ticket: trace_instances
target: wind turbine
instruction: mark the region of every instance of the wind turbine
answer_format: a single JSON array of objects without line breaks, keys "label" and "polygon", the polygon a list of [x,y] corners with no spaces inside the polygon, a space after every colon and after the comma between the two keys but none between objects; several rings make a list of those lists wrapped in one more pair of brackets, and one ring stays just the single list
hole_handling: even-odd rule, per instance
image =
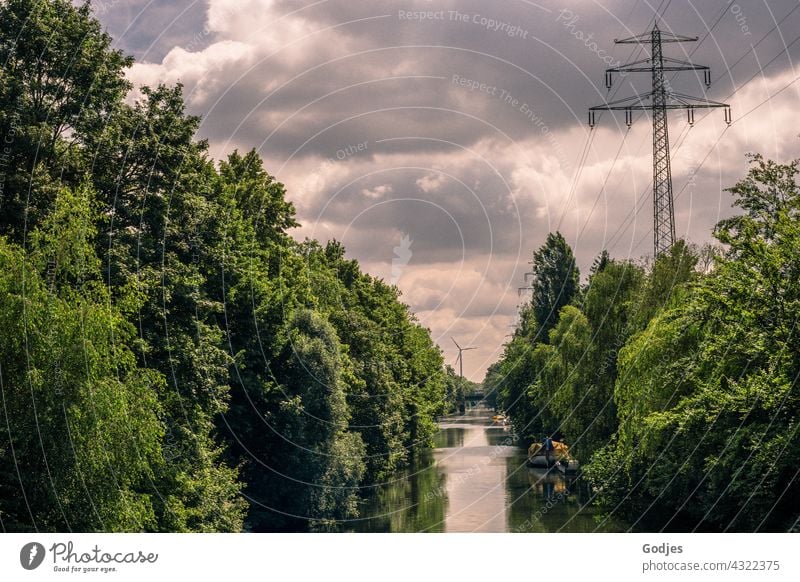
[{"label": "wind turbine", "polygon": [[462,348],[451,335],[451,339],[457,347],[459,351],[459,353],[456,360],[459,364],[459,374],[463,379],[463,357],[462,353],[465,351],[477,349],[477,347],[470,347]]}]

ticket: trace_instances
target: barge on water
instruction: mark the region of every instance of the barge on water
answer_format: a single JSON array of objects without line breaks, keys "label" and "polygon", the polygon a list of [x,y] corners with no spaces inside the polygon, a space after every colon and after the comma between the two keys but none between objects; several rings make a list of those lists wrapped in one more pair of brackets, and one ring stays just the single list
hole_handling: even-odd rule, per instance
[{"label": "barge on water", "polygon": [[551,440],[549,449],[542,442],[536,442],[531,445],[528,450],[528,465],[532,467],[543,468],[550,468],[559,465],[563,462],[566,463],[565,470],[569,468],[570,462],[575,463],[577,462],[570,458],[568,446],[562,442]]}]

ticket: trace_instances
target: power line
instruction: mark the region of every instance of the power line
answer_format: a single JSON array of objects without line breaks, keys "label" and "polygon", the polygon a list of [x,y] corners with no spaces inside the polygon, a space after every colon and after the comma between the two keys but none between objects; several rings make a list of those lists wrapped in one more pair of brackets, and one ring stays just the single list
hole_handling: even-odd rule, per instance
[{"label": "power line", "polygon": [[[800,35],[782,49],[771,59],[764,66],[758,66],[756,71],[746,82],[739,85],[727,96],[722,100],[727,101],[753,80],[774,62],[781,57],[788,53],[789,49],[800,40]],[[773,32],[790,16],[800,7],[800,2],[798,5],[785,16],[767,33],[754,45],[732,65],[728,69],[729,72],[740,63],[752,52],[754,52],[755,48]],[[705,115],[696,122],[699,123],[703,121],[707,115]]]},{"label": "power line", "polygon": [[[743,115],[738,117],[730,125],[725,127],[720,135],[698,165],[694,170],[695,173],[700,170],[713,152],[727,130],[733,125],[741,121],[756,110],[790,87],[793,84],[800,80],[800,77],[796,77],[782,88],[768,97],[759,104],[751,109]],[[675,196],[675,200],[679,199],[690,183],[688,180],[681,189]],[[643,238],[638,241],[637,246],[643,242]]]},{"label": "power line", "polygon": [[616,163],[620,155],[630,131],[630,127],[629,126],[625,133],[610,167],[601,186],[597,196],[582,227],[578,233],[577,239],[579,240],[589,222],[589,219],[593,213],[602,194],[605,190]]},{"label": "power line", "polygon": [[[758,41],[748,50],[734,63],[728,67],[729,72],[740,63],[752,52],[770,35],[790,16],[800,8],[800,3],[799,3],[788,13],[769,31]],[[781,52],[782,55],[788,47]]]}]

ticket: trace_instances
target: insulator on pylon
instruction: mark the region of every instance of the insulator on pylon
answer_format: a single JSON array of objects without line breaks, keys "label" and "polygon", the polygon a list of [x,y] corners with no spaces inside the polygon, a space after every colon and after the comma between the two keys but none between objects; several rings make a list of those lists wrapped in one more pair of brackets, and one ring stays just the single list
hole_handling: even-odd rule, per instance
[{"label": "insulator on pylon", "polygon": [[611,89],[613,82],[612,73],[608,71],[605,74],[605,82],[607,89]]},{"label": "insulator on pylon", "polygon": [[730,107],[725,107],[725,113],[724,111],[725,120],[726,124],[730,126],[732,122],[731,110]]},{"label": "insulator on pylon", "polygon": [[704,79],[706,87],[709,87],[711,84],[711,74],[710,70],[706,69],[705,71],[704,69]]},{"label": "insulator on pylon", "polygon": [[626,109],[625,112],[625,118],[626,124],[629,128],[632,124],[632,110],[630,109]]},{"label": "insulator on pylon", "polygon": [[687,120],[690,126],[693,126],[695,121],[694,114],[694,108],[690,106],[690,107],[687,108]]},{"label": "insulator on pylon", "polygon": [[589,123],[590,128],[594,128],[595,126],[595,112],[592,110],[588,111]]}]

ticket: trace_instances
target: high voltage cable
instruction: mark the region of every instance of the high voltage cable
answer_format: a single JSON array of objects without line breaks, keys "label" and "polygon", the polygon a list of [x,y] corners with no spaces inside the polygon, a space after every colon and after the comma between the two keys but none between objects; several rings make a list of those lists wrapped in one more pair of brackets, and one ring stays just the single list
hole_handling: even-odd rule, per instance
[{"label": "high voltage cable", "polygon": [[[728,6],[731,2],[727,2],[720,11],[717,18],[712,26],[708,28],[706,32],[696,45],[692,49],[687,56],[690,57],[694,55],[694,54],[711,34],[716,27],[718,26],[722,19],[728,11]],[[679,150],[683,142],[681,139],[681,135],[685,139],[688,135],[688,131],[684,130],[678,138],[678,144],[675,151]],[[800,8],[800,3],[795,8],[780,21],[776,27],[782,23],[789,15],[799,8]],[[640,152],[647,140],[643,139],[636,153]],[[757,46],[765,38],[763,36],[755,46]],[[674,80],[678,73],[672,75],[671,80]],[[629,14],[629,16],[633,12],[633,8]],[[688,125],[689,129],[691,128],[691,125]],[[769,34],[773,31],[771,31],[766,34]],[[612,170],[614,166],[612,163]],[[599,200],[599,193],[598,198]]]},{"label": "high voltage cable", "polygon": [[732,125],[739,121],[748,115],[761,107],[770,101],[778,95],[787,89],[799,80],[800,80],[800,77],[796,77],[780,89],[762,101],[757,105],[749,110],[742,116],[733,121]]},{"label": "high voltage cable", "polygon": [[786,15],[769,31],[758,41],[749,49],[734,63],[727,69],[730,71],[735,67],[760,45],[766,38],[770,35],[790,16],[796,11],[800,8],[800,3],[799,3]]},{"label": "high voltage cable", "polygon": [[[743,115],[738,118],[734,123],[735,123],[744,119],[764,104],[772,99],[776,96],[784,91],[799,79],[795,78],[782,88],[773,94]],[[695,171],[699,170],[703,165],[721,140],[724,135],[727,131],[728,127],[726,126],[723,131],[717,139],[717,141],[713,144],[711,148],[701,162],[700,166]],[[679,137],[680,144],[676,150],[681,148],[680,147],[685,141],[687,139],[691,129],[691,126],[688,126],[688,129],[685,129],[685,135],[683,131],[681,135],[685,136],[681,142]],[[678,197],[685,190],[689,183],[687,182],[678,194]],[[796,528],[800,523],[800,519],[796,520],[792,529]],[[623,143],[627,137],[628,133],[627,131],[624,137],[623,135]],[[787,46],[785,51],[788,55],[788,47],[795,43],[791,43],[789,46]],[[745,85],[741,85],[732,95],[737,91]],[[714,26],[720,21],[721,17],[720,16]],[[799,475],[796,473],[793,479]],[[611,512],[614,513],[618,507]],[[769,64],[776,59],[772,59]],[[786,17],[783,18],[782,21],[786,19]],[[748,82],[752,81],[752,77]],[[740,59],[739,63],[742,60]],[[613,169],[613,162],[612,167]],[[800,5],[797,6],[800,7]],[[605,188],[605,182],[604,185]],[[616,162],[616,157],[615,160]],[[607,178],[608,180],[608,175]],[[773,508],[774,510],[774,505]]]},{"label": "high voltage cable", "polygon": [[748,81],[736,88],[726,99],[738,92],[741,88],[745,86],[759,75],[764,73],[764,70],[768,68],[771,64],[784,55],[787,55],[791,59],[789,55],[789,49],[800,40],[800,36],[798,36],[778,54],[769,61],[763,66],[759,66],[759,70],[750,77]]},{"label": "high voltage cable", "polygon": [[[645,197],[646,192],[651,188],[652,181],[648,181],[644,191],[636,197],[634,207],[640,203],[643,205],[647,200]],[[676,141],[680,142],[675,151],[677,152],[685,139],[688,135],[691,126],[687,125],[679,135]],[[581,234],[588,225],[588,221],[605,187],[605,182],[602,189],[601,188],[596,197],[592,209],[581,230]],[[606,248],[610,247],[612,243],[611,241],[618,232],[620,228],[619,226],[607,241]],[[642,148],[647,141],[645,138],[640,143],[639,147],[637,151],[637,155],[640,153]],[[617,160],[616,156],[609,171],[609,175],[611,173]],[[627,137],[630,127],[623,136],[623,143]],[[630,216],[631,210],[629,213],[624,220],[626,220]],[[618,183],[619,185],[624,177],[622,177]],[[636,211],[637,216],[641,208]]]},{"label": "high voltage cable", "polygon": [[693,97],[673,91],[665,79],[664,73],[668,71],[703,71],[706,86],[711,83],[709,67],[665,57],[663,52],[665,43],[697,42],[698,38],[662,32],[657,22],[650,31],[628,38],[614,40],[615,44],[627,44],[650,45],[650,59],[638,60],[606,69],[606,86],[611,87],[613,83],[613,74],[648,72],[652,75],[652,90],[648,93],[611,101],[589,108],[589,125],[594,126],[597,122],[595,117],[597,111],[624,110],[627,125],[632,125],[632,111],[652,111],[653,161],[653,212],[654,256],[658,257],[673,245],[676,237],[675,232],[674,204],[668,130],[669,111],[673,109],[686,109],[690,124],[694,122],[694,110],[698,108],[724,108],[726,122],[730,123],[730,109],[728,105],[701,97]]},{"label": "high voltage cable", "polygon": [[[719,144],[722,138],[728,130],[730,126],[726,126],[720,134],[715,142],[701,161],[694,170],[695,174],[701,169],[707,160],[715,150],[717,145]],[[680,198],[683,193],[691,182],[691,180],[687,180],[687,181],[680,190],[676,193],[675,198],[676,200]],[[638,240],[634,248],[639,246],[650,233],[646,232],[643,237]]]},{"label": "high voltage cable", "polygon": [[577,235],[576,239],[579,240],[587,226],[590,218],[592,215],[596,207],[602,193],[604,192],[615,165],[621,153],[623,147],[630,132],[630,127],[628,127],[622,139],[611,166],[608,171],[604,180],[586,219]]},{"label": "high voltage cable", "polygon": [[[711,34],[716,27],[721,21],[727,12],[729,3],[731,2],[727,2],[725,6],[721,10],[718,17],[712,26],[708,28],[703,36],[687,55],[687,58],[691,58],[694,54]],[[670,83],[677,77],[677,73],[674,73],[670,79]]]},{"label": "high voltage cable", "polygon": [[[562,206],[559,219],[556,228],[559,229],[566,215],[567,210],[578,185],[594,139],[595,132],[591,128],[590,130],[581,153],[575,175],[573,179],[567,199]],[[642,46],[638,46],[632,50],[629,59],[637,58],[639,53],[643,50]],[[611,95],[612,99],[621,88],[621,83]],[[633,13],[632,9],[628,17]],[[600,118],[603,117],[601,112]]]},{"label": "high voltage cable", "polygon": [[[587,137],[587,154],[584,156],[582,152],[581,158],[580,165],[576,172],[576,178],[578,178],[582,172],[582,169],[585,163],[586,158],[588,155],[588,151],[590,151],[590,147],[593,140],[594,132],[590,131],[589,135]],[[641,45],[631,51],[631,56],[628,58],[635,58],[642,50],[643,52],[643,47]],[[622,149],[622,144],[621,144],[616,156],[615,161]],[[671,0],[668,0],[666,6],[664,10],[669,7]],[[663,0],[659,6],[659,11],[663,5],[665,0]],[[606,178],[606,183],[610,176],[611,171],[610,170]],[[614,96],[621,86],[621,83],[615,91]],[[559,225],[563,219],[563,212],[561,217],[559,221]],[[653,19],[654,21],[658,16],[657,12]],[[628,16],[628,19],[633,12],[633,8]],[[577,187],[577,179],[573,189]],[[625,140],[623,137],[623,144]],[[613,164],[612,167],[613,170]]]},{"label": "high voltage cable", "polygon": [[[728,11],[727,3],[719,13],[716,20],[706,32],[700,40],[689,53],[687,57],[691,57],[695,53],[711,34],[717,26]],[[681,132],[676,141],[678,142],[675,149],[676,153],[679,150],[689,133],[685,127]],[[594,205],[592,207],[593,210],[596,205],[598,200],[599,200],[605,186],[605,185],[601,188],[596,197]],[[642,151],[642,149],[647,140],[643,138],[637,150],[637,154]],[[611,165],[609,172],[614,169],[614,165],[616,164],[616,157]],[[674,73],[670,82],[675,79],[678,73]],[[586,229],[586,224],[582,227],[581,232]],[[623,138],[623,142],[627,136],[627,131]],[[800,3],[795,7],[795,11],[799,6],[800,8]],[[688,129],[691,129],[692,125],[687,125]],[[786,16],[782,19],[785,20]],[[588,215],[591,216],[592,212]],[[639,48],[641,49],[641,45]],[[683,137],[683,139],[680,138]]]},{"label": "high voltage cable", "polygon": [[[800,40],[800,35],[789,44],[785,46],[780,52],[763,66],[759,66],[757,71],[744,83],[739,85],[734,91],[723,99],[727,100],[748,84],[768,67],[776,60],[785,54],[788,55],[788,49]],[[754,45],[732,65],[727,69],[730,71],[752,52],[756,49],[755,48],[773,32],[793,13],[800,7],[800,2],[796,7],[785,16],[766,34]],[[701,123],[709,114],[705,114],[695,122]]]}]

